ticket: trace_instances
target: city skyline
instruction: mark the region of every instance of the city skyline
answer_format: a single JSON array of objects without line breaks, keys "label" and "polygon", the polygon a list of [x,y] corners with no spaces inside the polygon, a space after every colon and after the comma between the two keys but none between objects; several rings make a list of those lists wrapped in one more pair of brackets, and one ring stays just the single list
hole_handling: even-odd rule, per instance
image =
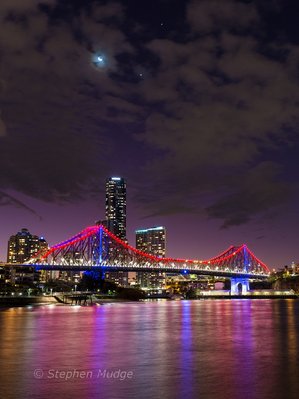
[{"label": "city skyline", "polygon": [[[106,217],[105,223],[111,232],[112,231],[126,241],[126,208],[127,204],[126,197],[127,192],[126,187],[126,182],[124,178],[113,176],[105,179],[106,185],[104,206],[102,210]],[[201,259],[208,259],[214,256],[233,243],[226,243],[225,247],[218,249],[215,253],[202,252],[202,255],[207,254],[204,256],[193,256],[193,257],[186,253],[180,253],[178,249],[175,256],[173,252],[168,254],[168,256],[176,258]],[[128,236],[131,237],[130,244],[139,248],[136,241],[137,233],[141,231],[150,232],[158,228],[156,227],[148,227],[148,225],[143,225],[142,229],[139,228],[129,232]],[[66,239],[66,235],[59,240],[49,243],[50,246]],[[276,270],[285,265],[276,265],[276,267],[266,262],[270,268],[275,268]],[[120,233],[118,230],[119,216],[120,218],[122,227]],[[78,231],[88,226],[87,225],[79,227]],[[69,235],[72,235],[77,232],[72,231]],[[163,229],[165,235],[164,226],[157,229]],[[38,233],[38,235],[44,236],[46,234]],[[163,250],[165,254],[165,247],[160,254],[161,257]],[[265,260],[259,254],[260,259]],[[170,248],[174,248],[173,247],[170,242]],[[120,209],[116,210],[120,205]],[[93,224],[100,223],[98,221]],[[297,262],[293,260],[289,264],[292,262]],[[118,213],[118,219],[116,216]],[[7,247],[6,252],[7,254]]]},{"label": "city skyline", "polygon": [[0,43],[2,51],[0,85],[1,106],[0,113],[0,257],[4,260],[7,237],[24,227],[44,235],[52,244],[97,221],[105,195],[102,183],[107,176],[124,176],[130,186],[128,198],[128,240],[134,244],[134,230],[144,226],[165,225],[168,231],[169,244],[168,248],[170,255],[196,258],[212,256],[230,245],[248,244],[268,264],[276,268],[299,261],[297,233],[299,190],[298,78],[299,30],[295,15],[298,5],[278,0],[273,7],[267,7],[266,2],[238,0],[216,1],[159,0],[145,4],[141,2],[80,0],[73,4],[69,0],[45,2],[11,0],[0,3],[2,33]]}]

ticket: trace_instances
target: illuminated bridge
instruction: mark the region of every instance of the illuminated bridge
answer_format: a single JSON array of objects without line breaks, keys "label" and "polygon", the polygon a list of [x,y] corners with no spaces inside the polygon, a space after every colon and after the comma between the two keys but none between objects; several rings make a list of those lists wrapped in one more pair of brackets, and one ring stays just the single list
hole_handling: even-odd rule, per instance
[{"label": "illuminated bridge", "polygon": [[129,245],[110,232],[102,225],[88,227],[73,237],[53,246],[45,252],[38,253],[35,257],[25,264],[17,267],[31,266],[38,270],[88,271],[93,270],[98,270],[102,272],[114,271],[159,272],[227,277],[231,279],[231,292],[236,293],[240,291],[240,286],[245,293],[249,288],[249,279],[265,279],[269,277],[270,271],[268,267],[253,254],[245,244],[238,246],[232,246],[217,256],[207,260],[197,260],[170,258],[161,258],[141,251]]}]

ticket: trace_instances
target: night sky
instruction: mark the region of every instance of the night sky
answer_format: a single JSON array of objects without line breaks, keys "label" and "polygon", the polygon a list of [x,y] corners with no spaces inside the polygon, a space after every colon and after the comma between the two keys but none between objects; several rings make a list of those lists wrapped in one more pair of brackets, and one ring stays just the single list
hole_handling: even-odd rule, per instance
[{"label": "night sky", "polygon": [[134,229],[162,225],[167,227],[167,256],[189,258],[206,258],[214,256],[230,245],[245,243],[272,268],[299,261],[298,239],[299,217],[298,209],[299,191],[299,33],[297,1],[275,0],[238,1],[234,0],[202,0],[192,1],[170,0],[148,1],[44,0],[1,0],[0,9],[0,259],[5,260],[8,237],[25,226],[34,234],[42,235],[52,244],[67,238],[104,217],[105,179],[109,176],[122,176],[127,180],[128,200],[128,240],[134,245]]}]

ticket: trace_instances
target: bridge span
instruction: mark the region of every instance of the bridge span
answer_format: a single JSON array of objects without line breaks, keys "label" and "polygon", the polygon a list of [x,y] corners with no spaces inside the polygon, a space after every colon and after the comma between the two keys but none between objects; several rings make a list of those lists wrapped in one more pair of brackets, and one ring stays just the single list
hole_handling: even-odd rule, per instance
[{"label": "bridge span", "polygon": [[242,290],[246,292],[249,288],[249,279],[260,280],[269,278],[270,270],[267,265],[257,258],[246,245],[232,246],[217,256],[206,260],[196,260],[173,258],[163,258],[143,252],[131,246],[114,235],[102,225],[96,225],[85,229],[71,238],[55,245],[45,251],[38,253],[28,262],[22,265],[6,265],[10,267],[31,267],[37,270],[86,271],[99,271],[103,272],[114,271],[158,272],[226,277],[231,279],[232,293]]}]

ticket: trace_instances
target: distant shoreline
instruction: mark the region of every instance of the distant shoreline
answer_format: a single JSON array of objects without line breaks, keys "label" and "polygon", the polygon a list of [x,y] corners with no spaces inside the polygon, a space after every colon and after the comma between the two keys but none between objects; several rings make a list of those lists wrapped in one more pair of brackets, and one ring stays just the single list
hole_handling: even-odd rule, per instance
[{"label": "distant shoreline", "polygon": [[[33,296],[29,297],[0,297],[0,309],[3,309],[13,307],[19,307],[33,305],[48,305],[52,304],[57,305],[62,305],[52,296]],[[226,300],[239,299],[298,299],[299,297],[298,295],[267,295],[269,296],[261,295],[248,295],[244,296],[240,295],[227,296],[223,295],[214,296],[207,296],[191,299],[189,299],[193,301],[202,300],[209,300],[226,299]],[[110,299],[102,299],[95,301],[91,304],[86,305],[84,306],[97,305],[95,304],[102,305],[108,303],[133,302],[120,299],[108,298]],[[74,306],[69,303],[64,306]],[[140,301],[144,303],[144,300]]]}]

